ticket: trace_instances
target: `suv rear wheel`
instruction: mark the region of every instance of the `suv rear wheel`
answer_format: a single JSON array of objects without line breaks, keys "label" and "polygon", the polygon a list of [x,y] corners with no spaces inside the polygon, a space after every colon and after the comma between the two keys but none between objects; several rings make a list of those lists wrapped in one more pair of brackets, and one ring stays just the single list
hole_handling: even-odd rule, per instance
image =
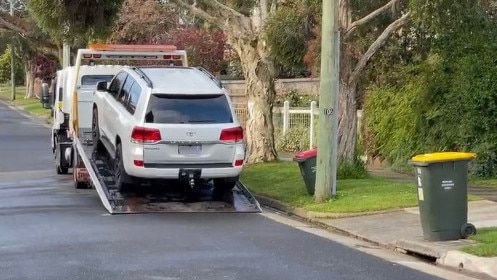
[{"label": "suv rear wheel", "polygon": [[102,145],[100,141],[100,133],[98,121],[98,112],[97,108],[94,108],[93,110],[92,123],[92,138],[94,151],[101,151]]},{"label": "suv rear wheel", "polygon": [[127,175],[124,168],[122,157],[122,147],[120,143],[118,143],[116,148],[116,152],[114,162],[114,173],[115,183],[118,191],[121,192],[127,192],[131,190],[132,184],[125,182],[125,177],[126,179]]},{"label": "suv rear wheel", "polygon": [[214,184],[213,196],[216,198],[221,198],[226,194],[232,191],[238,180],[238,177],[234,177],[232,178],[217,178],[213,180]]}]

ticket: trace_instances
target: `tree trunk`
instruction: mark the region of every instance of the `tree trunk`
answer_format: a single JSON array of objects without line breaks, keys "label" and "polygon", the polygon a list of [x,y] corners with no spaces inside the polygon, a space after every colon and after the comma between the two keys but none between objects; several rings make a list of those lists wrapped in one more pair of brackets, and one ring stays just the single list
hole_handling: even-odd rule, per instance
[{"label": "tree trunk", "polygon": [[341,44],[340,63],[339,110],[339,122],[338,159],[341,161],[353,161],[355,157],[355,150],[357,139],[357,81],[352,79],[351,79],[354,68],[356,54],[354,52],[354,47],[350,42],[343,41]]},{"label": "tree trunk", "polygon": [[357,110],[356,97],[357,85],[351,85],[341,80],[340,85],[339,112],[339,137],[338,156],[340,160],[353,161],[355,156],[355,150],[357,139]]},{"label": "tree trunk", "polygon": [[28,63],[27,66],[26,77],[27,85],[26,90],[26,94],[25,98],[27,99],[32,98],[36,96],[34,88],[35,88],[35,77],[33,73],[34,73],[34,66],[32,63]]},{"label": "tree trunk", "polygon": [[232,39],[231,44],[238,52],[241,62],[245,78],[246,90],[246,94],[248,102],[248,118],[245,129],[247,148],[247,163],[252,163],[272,161],[276,159],[276,153],[274,137],[273,115],[272,110],[275,97],[274,74],[272,62],[265,47],[260,39]]},{"label": "tree trunk", "polygon": [[25,63],[24,67],[25,71],[25,79],[26,87],[25,94],[25,98],[29,98],[30,94],[30,91],[32,83],[32,73],[30,65],[30,63]]}]

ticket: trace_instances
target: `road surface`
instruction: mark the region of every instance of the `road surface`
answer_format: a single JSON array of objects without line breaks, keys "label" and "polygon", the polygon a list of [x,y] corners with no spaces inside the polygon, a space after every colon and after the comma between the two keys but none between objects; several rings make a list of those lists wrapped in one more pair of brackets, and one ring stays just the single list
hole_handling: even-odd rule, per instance
[{"label": "road surface", "polygon": [[[316,235],[317,231],[270,212],[263,214],[205,214],[183,213],[125,215],[111,216],[107,214],[94,190],[75,190],[71,183],[71,175],[56,175],[49,144],[49,130],[36,120],[24,116],[0,103],[0,279],[165,279],[169,280],[184,279],[224,279],[259,279],[263,280],[280,279],[310,279],[315,280],[352,279],[439,279],[420,270],[455,279],[454,275],[399,254],[387,253],[368,254],[357,248],[367,248],[358,241],[348,241],[348,246],[329,239],[340,238],[322,232]],[[407,267],[401,264],[408,264],[416,270]],[[382,251],[371,247],[370,251]],[[387,255],[386,260],[379,255]]]}]

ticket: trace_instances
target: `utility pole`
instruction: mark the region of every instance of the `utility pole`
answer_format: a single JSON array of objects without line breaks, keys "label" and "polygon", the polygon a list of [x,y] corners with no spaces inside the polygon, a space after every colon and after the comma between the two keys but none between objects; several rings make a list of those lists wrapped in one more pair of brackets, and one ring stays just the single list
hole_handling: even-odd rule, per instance
[{"label": "utility pole", "polygon": [[[14,48],[14,44],[12,41],[10,46],[11,52],[11,98],[12,101],[16,99],[15,84],[15,57],[14,59],[15,53]],[[9,0],[10,6],[10,15],[13,16],[14,16],[14,0]]]},{"label": "utility pole", "polygon": [[316,202],[324,202],[329,198],[330,194],[336,196],[336,177],[338,161],[337,155],[338,143],[338,128],[339,72],[340,40],[338,15],[339,0],[323,0],[322,29],[321,58],[320,86],[319,99],[319,120],[317,145],[318,149],[316,174],[315,197]]},{"label": "utility pole", "polygon": [[65,41],[64,40],[63,47],[63,59],[62,68],[69,67],[70,65],[70,45]]}]

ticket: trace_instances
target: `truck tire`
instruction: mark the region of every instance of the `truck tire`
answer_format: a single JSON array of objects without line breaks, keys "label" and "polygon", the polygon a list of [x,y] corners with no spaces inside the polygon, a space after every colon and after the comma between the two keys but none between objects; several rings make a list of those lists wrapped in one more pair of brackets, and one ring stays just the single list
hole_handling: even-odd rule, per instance
[{"label": "truck tire", "polygon": [[[54,153],[56,170],[57,174],[62,175],[68,174],[68,167],[64,167],[60,165],[60,158],[56,155],[61,155],[62,152],[61,151],[57,151],[58,148],[59,150],[59,146],[56,144],[55,147],[55,151]],[[56,142],[54,142],[57,143],[57,139]]]},{"label": "truck tire", "polygon": [[115,183],[116,187],[119,192],[124,193],[128,192],[131,190],[132,184],[127,183],[125,180],[127,177],[122,158],[122,148],[121,143],[118,143],[116,147],[116,152],[114,162],[114,173]]},{"label": "truck tire", "polygon": [[66,167],[62,167],[57,164],[56,165],[56,170],[57,174],[62,175],[68,174],[68,169],[70,168]]}]

